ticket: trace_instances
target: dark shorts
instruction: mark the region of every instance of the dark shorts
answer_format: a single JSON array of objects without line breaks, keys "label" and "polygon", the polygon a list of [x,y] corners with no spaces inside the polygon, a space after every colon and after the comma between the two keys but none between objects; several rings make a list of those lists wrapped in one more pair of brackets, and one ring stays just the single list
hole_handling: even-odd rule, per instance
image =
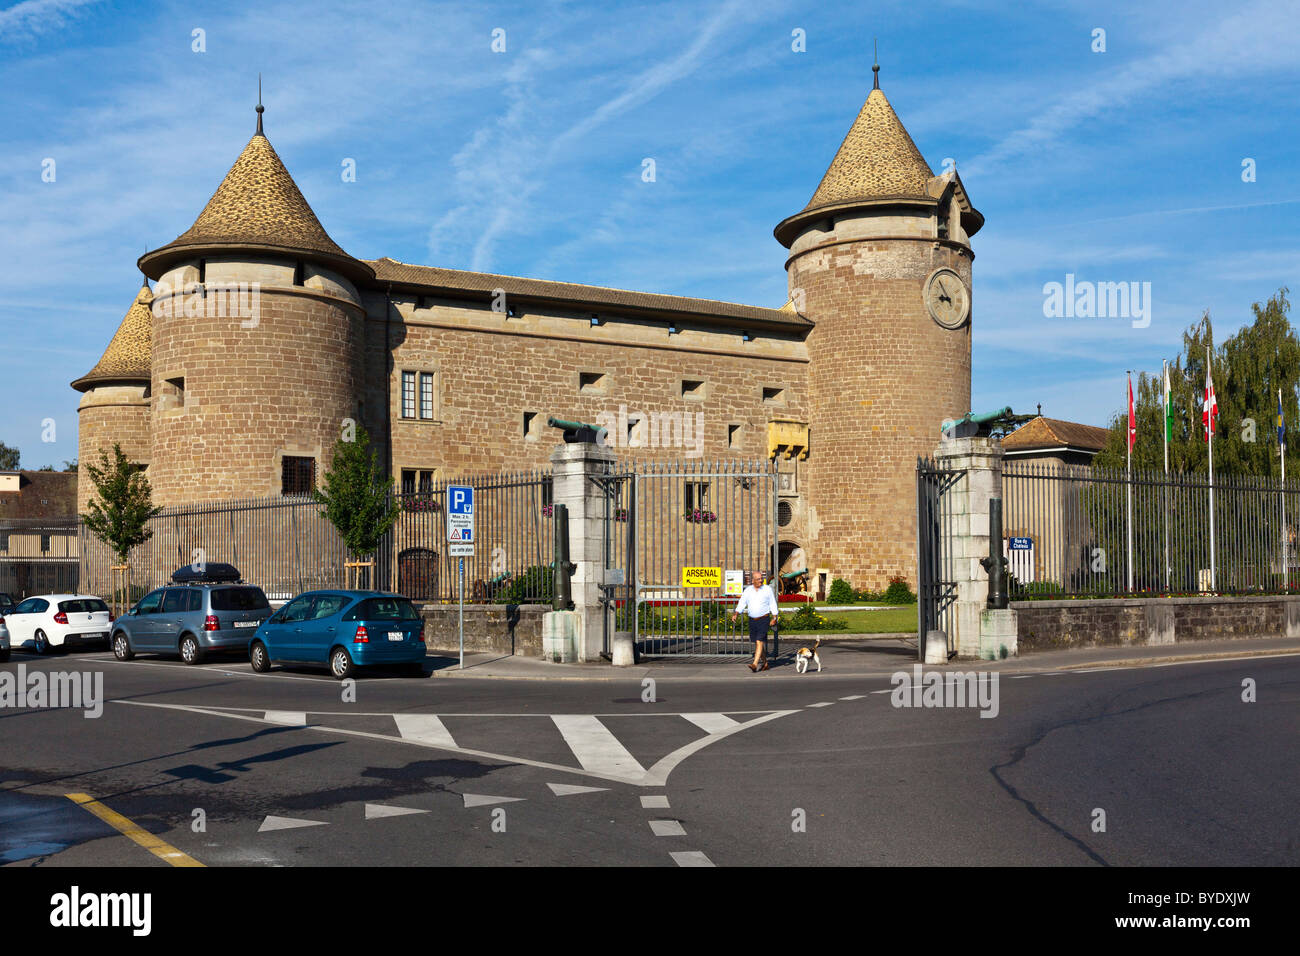
[{"label": "dark shorts", "polygon": [[768,615],[761,615],[760,617],[749,617],[749,639],[754,642],[766,640],[770,623],[770,619]]}]

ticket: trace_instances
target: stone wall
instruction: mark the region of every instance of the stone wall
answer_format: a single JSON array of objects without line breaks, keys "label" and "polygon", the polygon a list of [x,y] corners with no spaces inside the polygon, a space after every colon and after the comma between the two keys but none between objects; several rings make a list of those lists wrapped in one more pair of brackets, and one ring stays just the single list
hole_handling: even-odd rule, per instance
[{"label": "stone wall", "polygon": [[1018,641],[1021,652],[1107,646],[1172,644],[1201,640],[1300,637],[1300,597],[1268,596],[1224,597],[1204,597],[1011,602],[1018,616]]},{"label": "stone wall", "polygon": [[[464,610],[465,649],[467,653],[490,653],[541,657],[541,616],[550,609],[550,605],[466,605]],[[429,651],[454,652],[459,650],[458,627],[459,604],[423,605],[421,612],[425,622],[425,640]]]},{"label": "stone wall", "polygon": [[150,400],[147,386],[142,383],[138,385],[124,384],[98,385],[87,390],[78,407],[78,449],[77,514],[84,514],[94,491],[93,482],[86,470],[86,464],[99,464],[101,452],[107,453],[111,463],[113,443],[119,443],[125,456],[133,463],[148,465],[151,459],[150,428]]}]

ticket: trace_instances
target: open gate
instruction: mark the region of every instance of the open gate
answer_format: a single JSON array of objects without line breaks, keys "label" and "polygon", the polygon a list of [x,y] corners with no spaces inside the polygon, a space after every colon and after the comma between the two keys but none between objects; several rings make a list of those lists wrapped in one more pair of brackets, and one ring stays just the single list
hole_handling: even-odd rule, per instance
[{"label": "open gate", "polygon": [[930,458],[917,458],[918,592],[918,659],[925,660],[926,634],[932,630],[941,630],[947,635],[949,656],[953,652],[955,624],[953,606],[957,599],[957,587],[954,571],[954,555],[952,546],[954,523],[952,494],[954,486],[967,474],[965,470],[943,468]]},{"label": "open gate", "polygon": [[[607,616],[606,651],[612,630],[632,632],[638,654],[647,657],[680,656],[712,657],[752,653],[745,619],[732,624],[728,618],[740,595],[735,584],[753,570],[761,570],[778,594],[777,511],[777,474],[771,462],[691,462],[615,464],[601,480],[606,496],[604,597],[614,612]],[[780,652],[773,634],[768,654]]]}]

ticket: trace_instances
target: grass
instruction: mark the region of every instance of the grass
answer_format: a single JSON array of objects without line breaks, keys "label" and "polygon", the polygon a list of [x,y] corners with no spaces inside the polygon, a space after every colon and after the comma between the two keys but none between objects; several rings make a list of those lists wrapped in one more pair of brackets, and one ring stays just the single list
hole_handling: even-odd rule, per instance
[{"label": "grass", "polygon": [[817,634],[829,639],[845,634],[915,632],[917,628],[917,605],[911,604],[887,608],[875,611],[831,610],[821,612],[826,618],[847,620],[849,626],[845,630],[833,631],[816,631],[800,630],[781,626],[781,636],[800,634]]}]

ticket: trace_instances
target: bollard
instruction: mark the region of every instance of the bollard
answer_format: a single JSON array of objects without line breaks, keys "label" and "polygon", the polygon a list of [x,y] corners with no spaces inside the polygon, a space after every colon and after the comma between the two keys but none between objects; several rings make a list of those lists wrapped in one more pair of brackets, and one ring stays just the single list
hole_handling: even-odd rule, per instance
[{"label": "bollard", "polygon": [[1008,588],[1008,562],[1001,552],[1003,539],[1002,534],[1002,500],[999,496],[989,499],[989,555],[979,562],[988,574],[988,589],[987,608],[992,609],[1006,609],[1009,603]]}]

